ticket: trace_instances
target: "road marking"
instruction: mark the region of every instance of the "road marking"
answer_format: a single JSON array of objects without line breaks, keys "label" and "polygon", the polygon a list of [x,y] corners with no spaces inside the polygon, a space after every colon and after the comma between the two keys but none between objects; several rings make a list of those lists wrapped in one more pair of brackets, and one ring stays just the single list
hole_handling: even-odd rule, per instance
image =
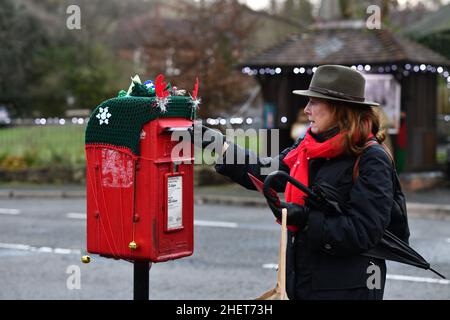
[{"label": "road marking", "polygon": [[397,275],[393,275],[387,274],[387,279],[393,280],[406,281],[415,282],[430,283],[434,283],[447,285],[450,284],[450,280],[439,279],[431,278],[415,277],[411,276]]},{"label": "road marking", "polygon": [[[413,282],[428,283],[433,283],[445,285],[449,285],[450,284],[450,280],[431,278],[416,277],[412,276],[398,275],[387,274],[386,278],[390,280],[407,281]],[[266,269],[270,269],[277,270],[278,268],[278,264],[272,264],[268,263],[270,264],[264,264],[263,263],[262,268]]]},{"label": "road marking", "polygon": [[[198,220],[194,220],[194,225],[196,226],[211,227],[232,228],[238,228],[238,224],[233,222],[214,221]],[[86,218],[86,214],[84,213],[68,213],[67,212],[66,217],[70,219],[74,219],[85,220]]]},{"label": "road marking", "polygon": [[265,269],[270,269],[277,270],[278,268],[278,264],[263,264],[263,266],[261,266]]},{"label": "road marking", "polygon": [[75,249],[56,248],[46,247],[38,247],[27,245],[22,244],[0,243],[0,249],[4,249],[17,250],[33,252],[44,253],[50,253],[67,255],[72,254],[77,254],[77,255],[81,254],[81,250]]},{"label": "road marking", "polygon": [[86,218],[86,213],[67,213],[66,216],[67,218],[72,219],[80,219],[85,220]]},{"label": "road marking", "polygon": [[21,250],[30,250],[31,247],[27,245],[19,244],[14,244],[0,243],[0,248],[6,249]]},{"label": "road marking", "polygon": [[238,228],[238,224],[237,223],[229,222],[214,221],[198,220],[194,220],[194,225],[197,226],[213,227],[232,228]]},{"label": "road marking", "polygon": [[[72,249],[57,248],[53,249],[53,251],[55,254],[71,254],[73,250]],[[79,250],[76,251],[79,252]]]},{"label": "road marking", "polygon": [[18,209],[12,209],[4,208],[0,208],[0,214],[9,215],[18,215],[22,212]]}]

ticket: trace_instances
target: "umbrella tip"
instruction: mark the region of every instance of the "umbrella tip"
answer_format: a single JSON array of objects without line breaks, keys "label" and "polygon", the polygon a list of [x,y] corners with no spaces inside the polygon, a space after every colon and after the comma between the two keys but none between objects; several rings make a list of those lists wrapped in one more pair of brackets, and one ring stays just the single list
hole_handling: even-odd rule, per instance
[{"label": "umbrella tip", "polygon": [[428,269],[431,271],[442,278],[442,279],[446,279],[446,277],[441,274],[433,269],[431,268]]}]

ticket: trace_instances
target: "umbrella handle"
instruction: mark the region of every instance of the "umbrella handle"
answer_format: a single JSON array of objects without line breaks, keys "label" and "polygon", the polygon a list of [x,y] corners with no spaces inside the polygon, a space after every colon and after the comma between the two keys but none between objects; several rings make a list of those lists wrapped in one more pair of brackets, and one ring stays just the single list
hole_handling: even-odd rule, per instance
[{"label": "umbrella handle", "polygon": [[270,189],[275,180],[275,178],[282,177],[288,179],[286,180],[309,196],[316,199],[320,199],[313,191],[287,173],[283,171],[274,171],[267,176],[264,182],[263,192],[266,198],[269,198],[270,193]]}]

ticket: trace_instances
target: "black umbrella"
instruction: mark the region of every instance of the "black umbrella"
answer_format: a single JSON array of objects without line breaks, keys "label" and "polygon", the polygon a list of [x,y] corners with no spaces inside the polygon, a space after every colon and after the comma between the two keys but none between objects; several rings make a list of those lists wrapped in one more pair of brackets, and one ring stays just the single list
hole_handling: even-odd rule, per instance
[{"label": "black umbrella", "polygon": [[[266,177],[263,190],[268,201],[272,201],[274,192],[271,186],[275,178],[283,178],[302,191],[307,195],[304,202],[309,206],[324,211],[340,213],[343,201],[338,191],[332,186],[326,183],[322,183],[314,186],[312,190],[283,171],[275,171]],[[427,270],[430,270],[445,280],[445,277],[431,268],[429,263],[418,253],[414,250],[405,242],[400,239],[388,230],[386,230],[381,240],[376,247],[365,252],[361,255],[382,259],[394,261],[410,265]],[[326,210],[328,209],[336,209],[334,210]]]}]

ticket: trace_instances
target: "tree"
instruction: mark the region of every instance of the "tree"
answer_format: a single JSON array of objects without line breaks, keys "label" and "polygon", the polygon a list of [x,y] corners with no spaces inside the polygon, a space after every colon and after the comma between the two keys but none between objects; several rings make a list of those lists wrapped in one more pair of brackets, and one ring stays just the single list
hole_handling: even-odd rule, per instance
[{"label": "tree", "polygon": [[276,0],[270,0],[269,11],[269,13],[274,14],[278,14],[278,5]]},{"label": "tree", "polygon": [[[34,81],[29,91],[30,101],[29,108],[33,109],[37,115],[48,116],[62,116],[68,108],[92,109],[104,100],[116,95],[120,87],[121,71],[121,65],[114,50],[114,39],[116,35],[116,23],[122,2],[116,0],[110,1],[106,7],[105,2],[100,0],[43,0],[39,2],[24,2],[28,11],[45,27],[46,35],[45,45],[32,51],[30,57],[34,72]],[[81,7],[82,30],[69,30],[66,26],[66,21],[60,17],[66,17],[66,8],[71,4],[76,4]],[[131,1],[121,6],[125,8],[136,2]]]},{"label": "tree", "polygon": [[292,18],[294,13],[295,3],[294,5],[294,0],[285,0],[283,6],[282,15],[286,17]]},{"label": "tree", "polygon": [[38,21],[24,9],[22,5],[16,3],[12,0],[4,0],[0,6],[0,41],[1,45],[0,50],[0,102],[10,104],[14,107],[15,114],[25,113],[28,106],[31,101],[30,88],[34,85],[35,77],[35,71],[33,61],[30,54],[44,45],[45,39],[45,35]]},{"label": "tree", "polygon": [[282,14],[285,17],[298,22],[309,23],[313,21],[312,12],[313,7],[309,0],[285,0],[283,5],[283,9]]},{"label": "tree", "polygon": [[102,101],[116,95],[119,88],[115,79],[119,79],[119,70],[114,57],[106,46],[100,43],[93,43],[82,50],[74,45],[56,43],[49,46],[39,52],[35,58],[35,64],[40,77],[30,92],[35,100],[34,109],[39,111],[39,114],[46,116],[62,116],[66,110],[70,107],[69,98],[73,99],[72,105],[77,108],[88,109],[94,108]]},{"label": "tree", "polygon": [[313,21],[313,7],[310,1],[308,0],[299,0],[298,9],[299,15],[298,13],[299,18],[308,23]]},{"label": "tree", "polygon": [[246,46],[246,41],[249,36],[254,24],[254,19],[247,15],[238,2],[233,0],[211,1],[204,5],[196,6],[186,2],[180,2],[178,8],[180,16],[178,19],[153,19],[152,33],[153,37],[145,43],[145,52],[149,58],[148,69],[152,74],[165,73],[170,82],[178,87],[192,91],[196,77],[199,76],[200,86],[199,94],[203,97],[199,114],[203,116],[216,115],[221,111],[228,109],[236,104],[241,103],[246,96],[250,81],[247,77],[242,75],[236,66],[242,57]]}]

